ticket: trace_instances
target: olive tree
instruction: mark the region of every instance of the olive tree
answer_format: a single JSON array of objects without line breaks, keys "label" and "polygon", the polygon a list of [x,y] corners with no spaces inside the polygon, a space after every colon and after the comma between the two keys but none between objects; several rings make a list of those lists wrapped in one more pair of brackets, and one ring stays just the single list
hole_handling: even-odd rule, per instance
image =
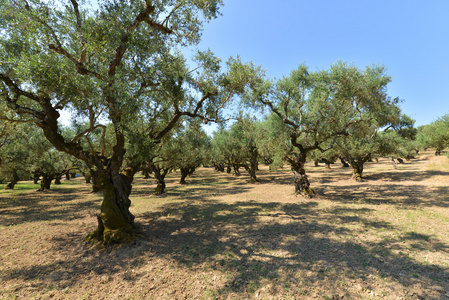
[{"label": "olive tree", "polygon": [[418,129],[417,139],[421,148],[427,148],[431,147],[435,149],[435,155],[440,155],[442,150],[449,146],[449,114],[447,114],[427,125],[421,126]]},{"label": "olive tree", "polygon": [[30,173],[30,169],[28,164],[32,155],[31,143],[32,139],[30,139],[32,132],[27,124],[21,124],[17,123],[13,124],[2,123],[0,138],[0,175],[3,180],[8,180],[9,182],[5,187],[5,189],[14,189],[15,185],[21,180],[28,179]]},{"label": "olive tree", "polygon": [[[157,141],[167,134],[183,116],[196,117],[211,120],[218,118],[218,111],[252,79],[250,72],[237,76],[243,64],[236,60],[230,61],[228,71],[222,72],[216,59],[208,52],[199,54],[197,60],[202,68],[194,72],[187,71],[185,61],[176,50],[178,46],[193,44],[199,41],[202,20],[209,20],[217,16],[221,0],[113,1],[100,1],[96,10],[75,0],[66,2],[52,1],[0,0],[0,90],[1,111],[12,110],[16,115],[7,117],[11,120],[30,120],[43,130],[45,136],[56,149],[67,153],[87,163],[96,171],[97,185],[103,192],[104,196],[96,230],[86,238],[108,244],[116,242],[130,242],[135,236],[134,217],[129,210],[133,170],[122,173],[127,140],[136,120],[146,119],[148,125],[143,133]],[[89,122],[89,127],[69,140],[60,133],[59,117],[64,108]],[[114,145],[110,154],[106,154],[103,140],[89,143],[89,147],[84,147],[79,141],[97,129],[106,130],[103,119],[112,127]]]},{"label": "olive tree", "polygon": [[339,62],[331,66],[329,70],[317,71],[311,71],[303,64],[288,76],[274,82],[267,80],[262,80],[256,84],[252,85],[246,96],[246,101],[254,106],[268,109],[280,118],[287,128],[292,148],[286,159],[291,166],[295,177],[295,189],[296,193],[309,196],[314,194],[305,171],[305,162],[310,152],[316,150],[325,152],[332,148],[338,138],[349,134],[350,128],[373,118],[373,115],[380,111],[385,111],[395,104],[387,94],[387,85],[390,81],[390,77],[385,74],[385,68],[378,66],[370,66],[363,70],[343,62]]}]

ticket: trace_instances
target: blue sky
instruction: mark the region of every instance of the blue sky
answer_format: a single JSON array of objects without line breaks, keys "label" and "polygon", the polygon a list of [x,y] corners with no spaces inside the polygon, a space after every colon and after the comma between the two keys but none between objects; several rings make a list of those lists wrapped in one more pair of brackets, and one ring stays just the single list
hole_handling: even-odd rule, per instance
[{"label": "blue sky", "polygon": [[205,25],[202,40],[198,47],[203,50],[209,48],[219,57],[225,60],[230,56],[240,55],[244,61],[251,61],[265,69],[268,76],[279,78],[288,74],[300,64],[304,63],[312,69],[328,69],[330,65],[339,60],[351,62],[362,69],[367,65],[384,64],[393,80],[388,86],[389,96],[403,98],[402,111],[416,119],[416,126],[427,124],[449,112],[449,98],[446,91],[449,86],[449,1],[443,0],[416,1],[390,0],[365,1],[361,0],[282,0],[278,1],[260,0],[224,0],[225,4],[221,11],[223,15]]}]

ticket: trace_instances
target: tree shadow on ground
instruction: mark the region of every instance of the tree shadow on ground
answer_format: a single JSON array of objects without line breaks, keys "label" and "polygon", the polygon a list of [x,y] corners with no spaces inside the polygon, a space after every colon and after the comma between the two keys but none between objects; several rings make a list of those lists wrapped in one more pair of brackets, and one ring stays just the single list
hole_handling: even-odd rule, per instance
[{"label": "tree shadow on ground", "polygon": [[[419,285],[423,286],[414,296],[419,298],[434,293],[433,299],[440,299],[448,288],[449,271],[437,265],[421,262],[407,254],[408,246],[416,250],[449,254],[449,247],[434,236],[410,231],[406,232],[392,224],[370,218],[373,208],[335,207],[320,210],[317,199],[306,200],[298,199],[297,203],[284,204],[276,202],[262,203],[255,201],[236,202],[231,204],[211,200],[207,193],[212,187],[217,195],[243,192],[242,187],[205,180],[202,187],[188,187],[179,185],[172,188],[168,195],[180,200],[160,207],[157,211],[138,214],[136,220],[140,237],[131,245],[121,246],[111,252],[85,248],[80,243],[85,233],[78,229],[69,235],[55,233],[50,251],[61,252],[66,257],[46,264],[36,264],[29,267],[15,267],[0,274],[0,280],[18,279],[36,282],[34,288],[43,288],[50,282],[56,282],[68,287],[74,286],[87,277],[105,276],[106,282],[119,273],[122,281],[137,282],[146,278],[148,270],[140,267],[151,264],[151,257],[166,258],[168,263],[175,263],[188,270],[211,269],[226,276],[225,282],[214,290],[214,295],[224,298],[243,298],[262,290],[270,282],[277,283],[269,293],[285,295],[281,289],[291,290],[294,298],[301,299],[299,288],[303,285],[321,287],[322,295],[339,296],[353,293],[349,286],[328,286],[326,282],[347,281],[352,280],[365,283],[365,288],[371,288],[372,278],[381,279],[385,286],[393,285],[402,287],[404,291]],[[337,203],[360,201],[372,204],[419,205],[444,206],[448,200],[444,195],[438,200],[425,201],[426,187],[414,185],[412,191],[407,194],[400,185],[368,186],[355,183],[338,186],[324,184],[316,190],[328,199]],[[374,228],[385,235],[374,238],[364,238],[364,233]],[[74,211],[63,209],[57,219],[70,218]],[[39,206],[41,210],[52,208],[48,206]],[[236,184],[240,179],[230,177]],[[136,195],[146,194],[138,189]],[[448,192],[444,186],[440,191]],[[200,177],[191,180],[204,180]],[[279,180],[288,180],[286,176]]]},{"label": "tree shadow on ground", "polygon": [[[290,275],[307,270],[313,271],[307,280],[312,283],[318,283],[323,277],[349,274],[385,276],[407,288],[418,281],[412,274],[431,279],[435,285],[446,285],[449,273],[437,266],[423,264],[405,255],[398,254],[393,248],[399,241],[408,240],[423,242],[422,247],[436,251],[448,252],[448,245],[429,241],[434,237],[420,235],[412,232],[392,239],[375,242],[356,238],[344,241],[331,238],[338,236],[359,236],[360,230],[352,231],[345,227],[335,224],[343,222],[355,223],[368,229],[374,228],[392,231],[396,229],[393,225],[383,222],[374,222],[367,217],[370,213],[369,209],[356,209],[346,208],[336,211],[324,212],[317,209],[317,203],[312,201],[299,204],[258,203],[254,201],[233,204],[213,203],[169,205],[159,214],[145,214],[140,217],[148,220],[142,227],[145,237],[142,241],[158,255],[169,256],[190,267],[207,262],[214,269],[233,275],[218,293],[244,292],[251,285],[258,287],[266,280],[285,280]],[[340,218],[340,222],[334,222],[337,214]]]},{"label": "tree shadow on ground", "polygon": [[[227,275],[226,282],[214,292],[222,297],[254,292],[270,282],[280,283],[276,290],[285,285],[297,288],[300,282],[318,286],[326,280],[355,278],[362,281],[371,275],[402,286],[405,290],[420,282],[426,281],[429,287],[448,288],[449,272],[436,265],[422,263],[399,251],[398,244],[405,241],[429,251],[448,252],[448,245],[437,242],[433,236],[411,232],[378,241],[364,240],[360,233],[373,228],[394,232],[399,228],[384,222],[373,222],[369,217],[371,209],[337,208],[333,210],[319,210],[315,201],[292,204],[262,203],[251,201],[229,204],[207,201],[193,203],[187,200],[183,203],[166,204],[159,212],[145,213],[138,216],[140,237],[134,245],[128,245],[111,252],[99,252],[74,245],[74,240],[81,237],[79,232],[70,236],[60,235],[53,238],[54,250],[70,252],[67,259],[47,264],[5,271],[0,275],[0,279],[21,278],[29,281],[41,276],[50,281],[62,281],[64,286],[73,286],[84,276],[110,276],[121,272],[124,280],[137,282],[146,275],[146,271],[139,271],[138,267],[148,263],[148,259],[155,256],[165,258],[191,270],[206,267]],[[344,287],[328,291],[342,296],[348,291]],[[360,228],[351,230],[345,223],[357,224]],[[122,272],[136,266],[136,272]]]},{"label": "tree shadow on ground", "polygon": [[85,190],[75,194],[73,188],[63,188],[59,187],[51,190],[41,191],[37,191],[15,194],[5,194],[0,196],[0,209],[2,216],[0,219],[0,226],[7,226],[21,224],[27,222],[32,222],[58,220],[66,221],[77,218],[80,214],[84,214],[86,210],[99,210],[101,202],[96,197],[86,197],[91,194]]},{"label": "tree shadow on ground", "polygon": [[365,203],[377,205],[386,204],[394,205],[398,208],[408,209],[412,206],[419,207],[449,207],[449,199],[447,196],[447,188],[443,187],[439,187],[432,189],[425,185],[416,184],[412,186],[405,186],[400,184],[400,181],[395,180],[387,184],[377,185],[373,185],[369,182],[361,183],[351,183],[336,185],[329,185],[323,184],[316,188],[316,192],[320,195],[325,196],[328,200],[345,203],[352,202]]}]

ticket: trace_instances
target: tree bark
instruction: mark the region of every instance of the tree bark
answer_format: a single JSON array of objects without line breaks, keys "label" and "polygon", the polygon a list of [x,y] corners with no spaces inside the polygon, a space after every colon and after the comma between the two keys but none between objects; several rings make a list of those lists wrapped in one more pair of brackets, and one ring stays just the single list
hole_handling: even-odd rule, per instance
[{"label": "tree bark", "polygon": [[258,167],[258,151],[257,147],[252,147],[251,151],[250,170],[250,183],[258,183],[259,181],[256,176],[256,171]]},{"label": "tree bark", "polygon": [[62,174],[59,174],[55,176],[55,183],[56,185],[60,185],[61,183]]},{"label": "tree bark", "polygon": [[232,167],[233,167],[234,175],[236,176],[240,176],[241,174],[239,168],[240,170],[240,164],[233,164]]},{"label": "tree bark", "polygon": [[168,168],[161,168],[157,166],[154,165],[151,167],[157,182],[157,185],[154,192],[155,195],[159,195],[165,193],[166,184],[165,182],[165,178],[169,170]]},{"label": "tree bark", "polygon": [[143,176],[144,174],[144,179],[149,179],[150,177],[150,173],[145,167],[142,171]]},{"label": "tree bark", "polygon": [[188,175],[189,175],[188,170],[188,168],[182,168],[180,169],[181,173],[180,184],[186,184],[186,181],[185,180]]},{"label": "tree bark", "polygon": [[107,170],[100,170],[97,175],[97,186],[102,190],[104,195],[100,213],[97,217],[98,225],[97,229],[86,237],[86,241],[99,241],[104,245],[109,245],[115,243],[130,243],[134,238],[135,233],[134,226],[134,217],[129,210],[131,202],[129,198],[132,187],[132,172],[125,170],[124,173],[116,174]]},{"label": "tree bark", "polygon": [[344,167],[345,168],[351,166],[342,158],[340,158],[341,164],[342,162],[342,167]]},{"label": "tree bark", "polygon": [[38,171],[34,171],[33,176],[33,180],[34,184],[38,184],[38,182],[40,178],[40,172]]},{"label": "tree bark", "polygon": [[43,173],[42,176],[41,184],[39,191],[49,190],[51,187],[51,183],[55,176],[52,174]]},{"label": "tree bark", "polygon": [[392,162],[393,168],[396,169],[397,169],[397,165],[394,158],[392,157],[390,157],[390,159]]},{"label": "tree bark", "polygon": [[90,184],[91,183],[91,179],[92,177],[90,173],[85,172],[84,174],[83,172],[84,179],[85,177],[85,182],[86,184]]},{"label": "tree bark", "polygon": [[360,182],[363,181],[362,175],[363,173],[364,162],[366,162],[362,159],[350,159],[348,160],[352,168],[353,172],[352,178],[356,181]]},{"label": "tree bark", "polygon": [[92,185],[92,189],[91,193],[96,193],[100,191],[101,190],[99,186],[97,184],[97,179],[98,175],[94,170],[90,169],[90,172],[89,170],[91,177]]},{"label": "tree bark", "polygon": [[225,169],[224,164],[218,163],[214,164],[213,164],[216,171],[223,172],[225,172]]},{"label": "tree bark", "polygon": [[305,156],[300,154],[294,158],[287,158],[291,166],[294,176],[295,194],[310,198],[315,195],[314,189],[310,188],[310,183],[306,174],[305,167]]},{"label": "tree bark", "polygon": [[14,187],[20,179],[19,177],[16,169],[12,169],[12,172],[13,178],[10,183],[7,184],[5,188],[6,189],[14,189]]},{"label": "tree bark", "polygon": [[190,166],[189,167],[181,168],[180,167],[181,175],[180,184],[186,184],[186,183],[185,179],[189,176],[193,174],[196,169],[196,167]]}]

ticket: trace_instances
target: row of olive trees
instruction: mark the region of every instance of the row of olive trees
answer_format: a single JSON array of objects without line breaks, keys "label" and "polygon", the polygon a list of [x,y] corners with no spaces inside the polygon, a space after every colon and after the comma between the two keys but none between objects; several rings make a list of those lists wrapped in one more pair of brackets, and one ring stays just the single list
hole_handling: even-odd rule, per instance
[{"label": "row of olive trees", "polygon": [[417,142],[418,148],[435,148],[435,155],[440,155],[443,150],[449,146],[449,114],[446,114],[429,124],[418,127]]},{"label": "row of olive trees", "polygon": [[[148,158],[146,149],[155,147],[176,128],[183,118],[200,118],[207,122],[221,118],[221,110],[257,78],[258,69],[234,59],[229,60],[226,70],[221,69],[220,60],[209,51],[198,53],[194,60],[198,65],[198,69],[190,70],[178,49],[183,46],[198,43],[202,22],[217,17],[221,0],[169,0],[162,3],[150,1],[100,1],[97,9],[73,0],[69,2],[49,1],[0,0],[0,84],[2,119],[12,122],[32,121],[42,130],[47,140],[58,150],[66,153],[88,164],[95,174],[96,184],[104,195],[97,228],[87,239],[100,241],[104,244],[130,241],[135,237],[134,217],[129,210],[133,176],[135,171],[132,167],[122,174],[126,155],[132,157],[132,164],[138,167]],[[62,109],[70,111],[74,119],[87,120],[88,126],[78,133],[63,136],[58,120]],[[97,130],[104,131],[97,140],[91,139],[91,134]],[[104,119],[111,129],[108,148],[106,138],[107,128]],[[127,143],[132,143],[135,152],[127,154]]]},{"label": "row of olive trees", "polygon": [[[323,71],[310,71],[304,64],[284,78],[274,81],[266,78],[260,68],[235,58],[228,59],[224,69],[220,60],[209,51],[200,52],[193,58],[196,68],[190,69],[180,51],[181,47],[199,42],[202,23],[219,15],[220,0],[169,0],[161,2],[145,1],[101,1],[96,9],[75,1],[0,0],[0,118],[7,123],[31,122],[39,128],[53,148],[82,162],[95,180],[95,186],[104,193],[97,229],[89,235],[88,240],[96,240],[106,244],[132,241],[135,235],[134,217],[129,210],[133,176],[140,170],[153,173],[159,184],[156,192],[164,192],[164,178],[169,171],[178,167],[185,176],[194,170],[202,153],[195,153],[195,138],[202,142],[199,126],[193,120],[201,120],[206,123],[226,119],[223,112],[235,99],[254,109],[268,110],[271,114],[265,124],[254,124],[245,118],[232,128],[230,136],[238,135],[237,140],[227,140],[225,132],[218,133],[211,144],[239,147],[237,142],[242,142],[248,151],[245,158],[239,158],[235,149],[229,147],[225,162],[238,173],[241,166],[249,170],[252,181],[257,181],[256,173],[258,157],[275,164],[286,160],[294,171],[296,192],[305,195],[313,194],[304,165],[314,152],[327,153],[339,145],[345,146],[352,142],[356,150],[379,135],[379,129],[397,127],[402,122],[397,99],[389,98],[386,87],[390,80],[383,67],[374,66],[361,70],[352,65],[340,62]],[[62,110],[72,113],[73,127],[66,131],[58,120]],[[216,153],[209,158],[218,166],[220,154]],[[347,154],[345,158],[359,164],[356,156],[352,159]],[[57,152],[48,150],[42,153]]]},{"label": "row of olive trees", "polygon": [[0,178],[4,181],[8,181],[5,189],[13,189],[19,180],[27,180],[32,178],[36,184],[41,177],[41,182],[39,190],[43,191],[49,188],[54,179],[56,184],[60,184],[63,176],[70,178],[75,170],[80,170],[80,165],[79,161],[63,152],[57,151],[48,141],[40,131],[26,123],[17,123],[15,124],[4,124],[3,131],[1,136],[0,153]]},{"label": "row of olive trees", "polygon": [[[248,171],[252,183],[257,182],[256,172],[258,163],[270,164],[270,169],[278,167],[291,159],[297,153],[291,142],[290,137],[284,127],[282,122],[275,114],[271,114],[266,120],[260,122],[252,121],[248,118],[239,120],[228,129],[221,129],[215,133],[212,142],[212,163],[218,171],[226,171],[231,174],[232,169],[235,175],[241,175],[239,170],[242,166]],[[413,128],[413,120],[397,111],[397,119],[394,126],[380,129],[377,120],[366,122],[361,126],[354,126],[347,130],[347,134],[333,141],[333,145],[324,151],[316,149],[308,153],[308,159],[313,161],[324,160],[328,166],[338,159],[353,168],[353,176],[355,180],[362,180],[363,166],[366,161],[382,156],[388,156],[392,159],[410,158],[415,152],[416,129]]]}]

